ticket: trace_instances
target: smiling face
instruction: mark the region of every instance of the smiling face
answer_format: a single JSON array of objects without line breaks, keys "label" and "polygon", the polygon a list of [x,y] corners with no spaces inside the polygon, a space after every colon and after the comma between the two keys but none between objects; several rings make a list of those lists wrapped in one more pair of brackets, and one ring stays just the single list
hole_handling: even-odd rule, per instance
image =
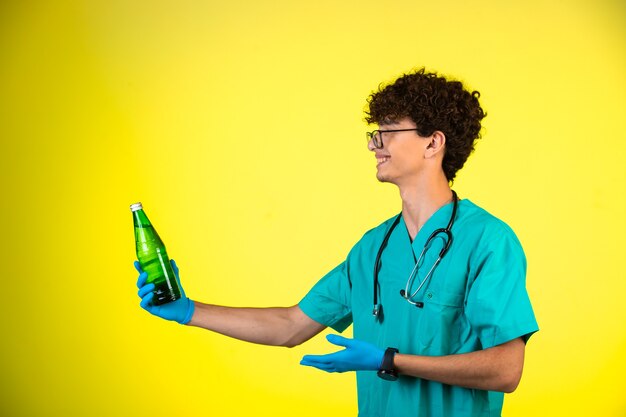
[{"label": "smiling face", "polygon": [[[486,116],[479,103],[480,92],[468,90],[461,82],[441,76],[434,72],[427,72],[424,68],[402,75],[390,84],[380,84],[378,90],[373,92],[367,99],[366,115],[365,120],[368,124],[384,124],[393,119],[395,126],[418,125],[422,134],[432,135],[445,132],[446,148],[446,157],[442,165],[447,182],[453,181],[456,175],[474,149],[474,143],[480,136],[482,119]],[[406,137],[408,133],[397,133],[388,141],[390,147],[396,138]],[[391,178],[381,170],[379,178]],[[379,154],[388,154],[388,149],[382,149]],[[385,139],[392,134],[383,134]],[[409,118],[408,122],[402,118]]]},{"label": "smiling face", "polygon": [[411,130],[395,132],[384,132],[388,130],[417,129],[415,124],[410,118],[405,118],[396,122],[378,125],[382,136],[382,148],[375,148],[373,140],[368,143],[368,148],[375,153],[377,164],[377,179],[382,182],[389,182],[399,186],[415,184],[429,170],[441,168],[441,161],[443,153],[443,145],[445,138],[441,132],[436,132],[427,137],[420,136],[416,130]]}]

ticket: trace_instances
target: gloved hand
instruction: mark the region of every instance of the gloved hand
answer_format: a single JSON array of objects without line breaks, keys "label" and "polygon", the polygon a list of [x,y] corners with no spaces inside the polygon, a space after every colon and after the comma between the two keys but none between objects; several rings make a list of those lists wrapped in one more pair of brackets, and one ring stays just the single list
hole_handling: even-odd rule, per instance
[{"label": "gloved hand", "polygon": [[328,341],[336,345],[347,347],[344,350],[325,355],[305,355],[299,364],[303,365],[310,366],[329,372],[340,372],[364,370],[379,370],[381,366],[385,351],[368,342],[355,339],[350,339],[337,335],[331,334],[326,337]]},{"label": "gloved hand", "polygon": [[138,261],[134,261],[134,266],[140,274],[138,278],[137,285],[139,289],[138,294],[141,299],[140,306],[152,314],[167,320],[175,321],[181,324],[186,324],[190,321],[194,311],[194,305],[193,301],[186,297],[185,293],[180,283],[179,274],[179,270],[173,258],[170,262],[181,292],[181,296],[178,300],[161,305],[153,305],[152,300],[154,293],[155,285],[151,283],[146,284],[147,277],[147,273],[142,270]]}]

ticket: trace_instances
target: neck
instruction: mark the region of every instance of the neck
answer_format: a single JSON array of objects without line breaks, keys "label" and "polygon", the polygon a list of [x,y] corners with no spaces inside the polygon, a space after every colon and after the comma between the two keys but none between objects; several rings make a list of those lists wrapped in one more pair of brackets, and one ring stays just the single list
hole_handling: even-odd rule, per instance
[{"label": "neck", "polygon": [[412,242],[419,231],[426,222],[438,209],[452,201],[452,193],[445,175],[426,183],[408,184],[399,187],[400,193],[402,200],[402,214]]}]

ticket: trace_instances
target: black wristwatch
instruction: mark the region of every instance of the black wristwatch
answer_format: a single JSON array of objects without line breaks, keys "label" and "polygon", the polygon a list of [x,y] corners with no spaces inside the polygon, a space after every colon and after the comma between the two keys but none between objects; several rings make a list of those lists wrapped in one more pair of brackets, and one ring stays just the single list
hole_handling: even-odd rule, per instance
[{"label": "black wristwatch", "polygon": [[385,351],[381,367],[377,374],[381,378],[390,381],[394,381],[398,379],[398,375],[393,363],[395,354],[399,352],[397,348],[388,347]]}]

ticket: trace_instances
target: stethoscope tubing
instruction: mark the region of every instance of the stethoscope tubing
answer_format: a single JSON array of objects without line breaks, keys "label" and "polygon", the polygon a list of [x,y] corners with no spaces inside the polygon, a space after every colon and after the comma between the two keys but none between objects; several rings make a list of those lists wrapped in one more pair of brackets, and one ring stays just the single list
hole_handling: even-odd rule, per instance
[{"label": "stethoscope tubing", "polygon": [[[432,273],[452,244],[453,237],[451,231],[456,215],[458,204],[458,198],[456,192],[452,189],[453,199],[453,210],[450,219],[446,228],[440,228],[433,231],[427,240],[421,253],[407,281],[405,289],[400,291],[401,296],[411,304],[421,308],[424,304],[412,300],[430,278]],[[431,242],[443,232],[447,237],[437,259],[427,274],[413,293],[409,295],[409,289],[417,275],[419,269],[419,265],[425,253]],[[377,254],[374,267],[373,310],[373,315],[382,319],[382,305],[378,303],[378,293],[379,281],[378,276],[380,269],[380,260],[383,252],[393,231],[399,223],[402,212],[397,215],[392,224],[386,233]]]}]

